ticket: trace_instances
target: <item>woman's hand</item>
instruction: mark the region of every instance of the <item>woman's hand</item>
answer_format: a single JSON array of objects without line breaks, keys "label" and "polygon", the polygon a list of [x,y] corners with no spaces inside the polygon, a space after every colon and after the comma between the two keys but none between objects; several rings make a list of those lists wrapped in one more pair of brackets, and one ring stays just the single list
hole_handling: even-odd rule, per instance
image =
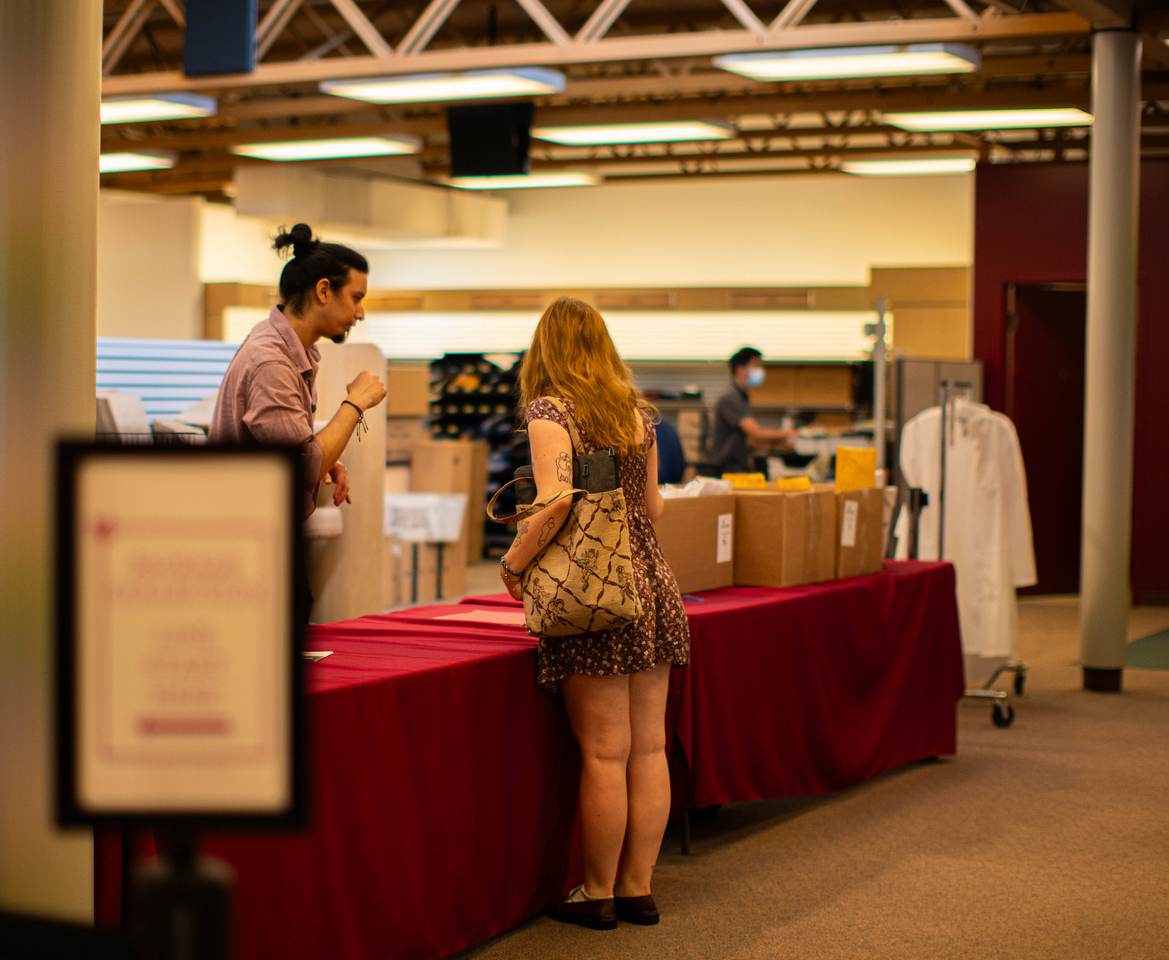
[{"label": "woman's hand", "polygon": [[507,591],[512,598],[516,600],[522,600],[523,596],[522,584],[520,579],[511,577],[501,566],[500,574],[501,579]]}]

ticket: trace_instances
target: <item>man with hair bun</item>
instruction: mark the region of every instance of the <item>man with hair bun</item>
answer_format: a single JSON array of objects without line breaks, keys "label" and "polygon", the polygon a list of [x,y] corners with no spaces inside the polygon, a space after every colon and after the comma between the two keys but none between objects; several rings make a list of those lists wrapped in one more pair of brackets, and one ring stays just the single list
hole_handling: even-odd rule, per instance
[{"label": "man with hair bun", "polygon": [[[304,492],[303,517],[313,512],[320,482],[335,483],[334,504],[350,501],[348,475],[339,457],[366,411],[383,401],[387,390],[377,375],[364,370],[348,386],[348,394],[326,426],[315,435],[316,379],[321,354],[315,342],[323,337],[342,344],[353,326],[364,317],[362,301],[367,291],[368,263],[365,257],[346,246],[315,240],[308,224],[298,224],[275,238],[274,248],[283,255],[290,249],[292,254],[281,274],[279,286],[281,300],[266,320],[256,325],[234,356],[221,386],[209,435],[210,442],[248,446],[289,445],[301,447],[308,485]],[[307,623],[313,600],[307,579],[296,585],[298,618]]]}]

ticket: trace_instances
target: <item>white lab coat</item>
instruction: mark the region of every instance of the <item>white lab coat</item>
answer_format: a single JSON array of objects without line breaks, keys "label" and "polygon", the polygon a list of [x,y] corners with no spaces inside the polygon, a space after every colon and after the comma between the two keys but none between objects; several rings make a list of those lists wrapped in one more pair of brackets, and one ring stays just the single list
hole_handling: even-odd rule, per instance
[{"label": "white lab coat", "polygon": [[[1015,589],[1037,582],[1023,459],[1014,427],[1008,418],[972,401],[957,399],[952,404],[953,417],[947,417],[947,469],[944,554],[955,565],[962,643],[967,657],[1015,657],[1017,652],[1017,606]],[[919,559],[938,559],[938,492],[941,470],[941,410],[935,406],[912,418],[901,431],[900,466],[907,485],[926,490],[930,504],[922,511],[919,529]],[[898,526],[898,556],[904,558],[907,551],[907,514],[904,510]]]}]

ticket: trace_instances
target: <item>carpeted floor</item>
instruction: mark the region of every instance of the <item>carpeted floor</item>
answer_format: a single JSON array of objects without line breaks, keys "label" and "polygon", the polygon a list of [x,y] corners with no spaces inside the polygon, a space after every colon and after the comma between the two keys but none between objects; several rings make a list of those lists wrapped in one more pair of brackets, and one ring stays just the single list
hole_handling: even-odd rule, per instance
[{"label": "carpeted floor", "polygon": [[[1169,673],[1129,669],[1123,695],[1083,693],[1079,688],[1077,606],[1070,598],[1039,598],[1021,604],[1020,653],[1032,669],[1012,729],[994,728],[985,705],[961,704],[959,755],[894,771],[867,785],[827,797],[724,806],[711,822],[695,824],[693,856],[681,858],[674,827],[667,835],[655,880],[655,894],[664,917],[659,926],[596,933],[540,918],[461,955],[460,960],[655,958],[813,958],[927,960],[1169,958]],[[1129,639],[1169,627],[1169,608],[1133,610]]]}]

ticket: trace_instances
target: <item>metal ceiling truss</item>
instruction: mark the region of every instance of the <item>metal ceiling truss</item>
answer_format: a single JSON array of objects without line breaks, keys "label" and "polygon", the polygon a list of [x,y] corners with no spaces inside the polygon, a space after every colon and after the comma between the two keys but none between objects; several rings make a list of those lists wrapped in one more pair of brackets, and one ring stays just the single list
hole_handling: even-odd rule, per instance
[{"label": "metal ceiling truss", "polygon": [[[719,0],[742,28],[638,35],[608,36],[631,0],[602,0],[576,34],[571,36],[541,0],[516,0],[546,38],[545,42],[430,49],[429,45],[459,5],[460,0],[430,0],[395,49],[354,0],[329,0],[349,28],[298,61],[262,62],[302,7],[302,0],[275,0],[256,30],[260,62],[252,73],[191,78],[174,71],[110,75],[145,26],[155,2],[181,21],[182,11],[177,0],[132,0],[106,38],[103,48],[104,96],[297,83],[352,77],[527,66],[559,66],[583,63],[699,57],[756,50],[928,42],[966,42],[1088,34],[1091,23],[1076,13],[1007,14],[1013,7],[999,0],[978,16],[965,0],[944,0],[956,16],[858,22],[804,23],[818,0],[790,0],[769,25],[761,21],[744,0]],[[368,50],[366,55],[328,57],[324,55],[355,36]]]}]

